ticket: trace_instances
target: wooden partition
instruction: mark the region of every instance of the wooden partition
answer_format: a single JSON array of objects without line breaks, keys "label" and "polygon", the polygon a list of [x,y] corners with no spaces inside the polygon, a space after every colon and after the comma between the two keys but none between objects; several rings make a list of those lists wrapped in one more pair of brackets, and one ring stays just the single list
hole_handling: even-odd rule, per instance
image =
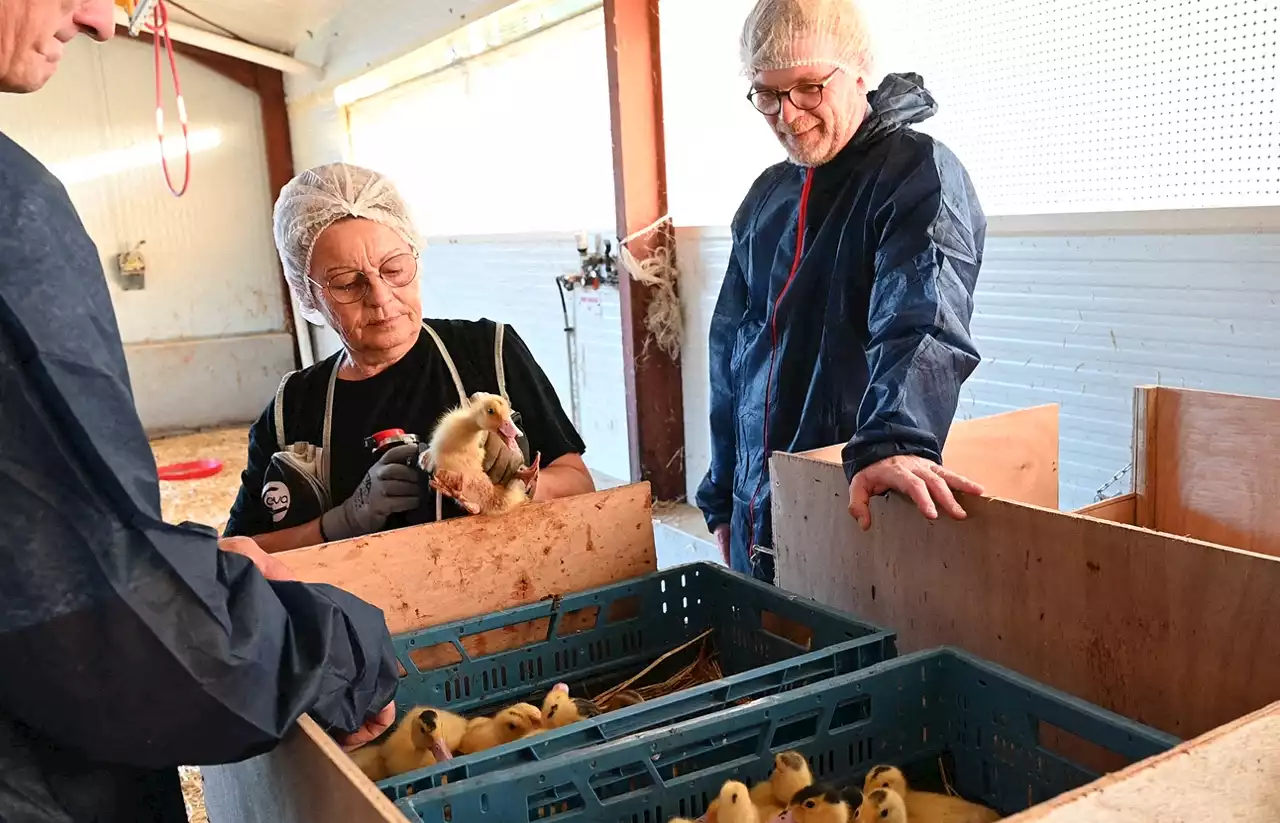
[{"label": "wooden partition", "polygon": [[[650,488],[646,482],[601,492],[523,507],[505,516],[462,518],[279,554],[300,580],[337,585],[383,609],[393,635],[644,575],[656,569]],[[405,823],[405,819],[311,718],[305,716],[273,752],[238,764],[203,768],[206,805],[212,823]]]},{"label": "wooden partition", "polygon": [[[1059,456],[1059,408],[1055,403],[953,423],[943,451],[943,463],[949,468],[983,485],[987,495],[1052,508],[1058,508],[1059,492],[1058,464]],[[841,463],[842,443],[802,453],[806,457],[828,463]]]},{"label": "wooden partition", "polygon": [[1276,399],[1158,387],[1139,387],[1135,393],[1134,466],[1137,525],[1280,557],[1280,416],[1280,400]]},{"label": "wooden partition", "polygon": [[774,530],[780,586],[896,630],[902,652],[948,644],[960,647],[1080,697],[1186,739],[1280,699],[1280,644],[1274,639],[1280,621],[1280,559],[1081,516],[996,499],[964,497],[969,519],[926,521],[909,501],[897,495],[872,500],[873,525],[862,533],[847,512],[847,491],[841,467],[799,456],[776,453],[772,459]]}]

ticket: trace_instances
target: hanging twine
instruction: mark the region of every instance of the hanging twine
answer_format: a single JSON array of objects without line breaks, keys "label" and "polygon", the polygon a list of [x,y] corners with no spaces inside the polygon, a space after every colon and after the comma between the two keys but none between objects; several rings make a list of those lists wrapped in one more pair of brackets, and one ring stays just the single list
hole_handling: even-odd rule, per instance
[{"label": "hanging twine", "polygon": [[642,262],[627,248],[630,242],[670,224],[670,215],[665,215],[652,224],[619,240],[619,262],[623,271],[636,282],[653,289],[653,295],[646,314],[645,323],[649,333],[644,345],[644,354],[648,353],[649,342],[654,341],[674,362],[679,359],[682,337],[682,313],[677,288],[679,277],[673,254],[674,233],[671,231],[671,242],[663,245]]}]

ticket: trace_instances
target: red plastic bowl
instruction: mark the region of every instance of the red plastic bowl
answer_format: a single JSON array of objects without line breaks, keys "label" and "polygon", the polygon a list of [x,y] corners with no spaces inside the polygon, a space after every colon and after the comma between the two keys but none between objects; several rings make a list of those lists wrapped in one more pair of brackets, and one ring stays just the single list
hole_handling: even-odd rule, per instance
[{"label": "red plastic bowl", "polygon": [[204,459],[194,461],[172,464],[158,468],[158,476],[160,480],[169,481],[178,481],[202,479],[216,475],[223,469],[222,461],[214,459]]}]

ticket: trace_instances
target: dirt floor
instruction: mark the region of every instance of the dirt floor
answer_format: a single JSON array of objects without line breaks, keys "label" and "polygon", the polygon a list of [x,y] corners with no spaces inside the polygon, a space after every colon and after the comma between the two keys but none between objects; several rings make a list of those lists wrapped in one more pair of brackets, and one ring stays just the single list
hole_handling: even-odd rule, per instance
[{"label": "dirt floor", "polygon": [[162,512],[166,522],[192,521],[216,528],[220,534],[226,523],[228,513],[239,489],[240,477],[247,460],[247,427],[213,430],[153,440],[151,444],[158,467],[209,458],[221,460],[224,466],[219,473],[209,478],[187,481],[160,481]]},{"label": "dirt floor", "polygon": [[[226,524],[228,513],[239,489],[240,475],[246,463],[247,441],[247,426],[230,429],[214,430],[153,440],[151,445],[159,467],[171,464],[210,458],[221,460],[224,466],[219,473],[209,478],[187,481],[161,481],[161,504],[165,522],[193,521],[213,527],[221,533]],[[210,823],[204,804],[201,775],[195,767],[183,767],[178,770],[190,823]]]}]

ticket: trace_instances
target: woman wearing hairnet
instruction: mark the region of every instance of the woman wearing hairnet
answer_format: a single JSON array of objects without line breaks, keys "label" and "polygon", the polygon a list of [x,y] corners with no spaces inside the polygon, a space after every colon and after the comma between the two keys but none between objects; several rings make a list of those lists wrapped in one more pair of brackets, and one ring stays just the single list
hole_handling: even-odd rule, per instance
[{"label": "woman wearing hairnet", "polygon": [[533,500],[543,500],[593,491],[593,482],[582,458],[585,445],[564,412],[549,381],[515,331],[491,321],[423,319],[420,291],[420,246],[406,206],[389,180],[373,171],[348,164],[330,164],[301,173],[284,188],[275,206],[275,239],[289,285],[308,321],[330,324],[342,341],[342,350],[318,364],[283,378],[276,396],[250,430],[248,462],[225,534],[254,536],[267,551],[279,551],[466,513],[453,499],[438,497],[411,463],[419,447],[403,443],[376,454],[366,441],[377,433],[398,428],[426,442],[441,415],[479,391],[508,397],[524,435],[518,452],[493,435],[486,438],[485,468],[494,482],[505,483],[518,474],[532,477]]},{"label": "woman wearing hairnet", "polygon": [[867,29],[852,0],[759,0],[744,24],[741,43],[743,67],[752,84],[748,97],[787,152],[789,161],[768,168],[754,183],[733,220],[733,248],[710,330],[712,460],[696,499],[732,567],[772,580],[769,454],[774,450],[800,451],[844,441],[843,460],[850,483],[849,511],[864,529],[870,526],[869,497],[893,490],[909,495],[926,517],[965,517],[951,489],[980,494],[981,487],[941,466],[941,455],[961,385],[980,361],[968,327],[987,225],[976,193],[960,161],[941,143],[909,128],[937,111],[919,76],[890,74],[868,94],[869,52]]}]

